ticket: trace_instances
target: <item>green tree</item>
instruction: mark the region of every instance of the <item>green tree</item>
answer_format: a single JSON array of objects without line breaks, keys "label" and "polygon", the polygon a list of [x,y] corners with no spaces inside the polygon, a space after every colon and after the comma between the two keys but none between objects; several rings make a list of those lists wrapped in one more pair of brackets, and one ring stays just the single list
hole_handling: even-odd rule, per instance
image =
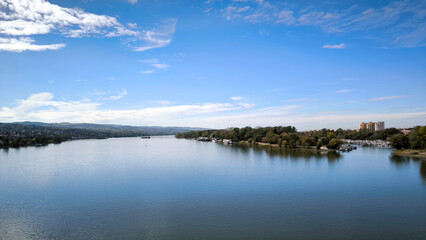
[{"label": "green tree", "polygon": [[409,138],[406,136],[402,134],[397,134],[390,137],[390,145],[395,148],[399,150],[400,149],[409,148],[410,146]]},{"label": "green tree", "polygon": [[282,147],[282,142],[284,141],[280,138],[279,137],[277,144],[278,142],[279,147]]},{"label": "green tree", "polygon": [[410,145],[411,148],[416,149],[426,149],[426,126],[421,126],[423,127],[418,126],[414,128],[409,135]]},{"label": "green tree", "polygon": [[299,140],[299,138],[298,134],[294,133],[290,133],[288,137],[288,141],[287,145],[290,147],[294,148],[297,147],[297,144]]},{"label": "green tree", "polygon": [[302,145],[305,146],[315,146],[317,143],[314,137],[305,137],[302,141]]},{"label": "green tree", "polygon": [[330,140],[335,138],[335,136],[333,132],[328,132],[327,134],[327,138]]},{"label": "green tree", "polygon": [[327,145],[326,144],[327,148],[332,149],[338,149],[341,145],[343,142],[341,140],[335,138],[331,139]]}]

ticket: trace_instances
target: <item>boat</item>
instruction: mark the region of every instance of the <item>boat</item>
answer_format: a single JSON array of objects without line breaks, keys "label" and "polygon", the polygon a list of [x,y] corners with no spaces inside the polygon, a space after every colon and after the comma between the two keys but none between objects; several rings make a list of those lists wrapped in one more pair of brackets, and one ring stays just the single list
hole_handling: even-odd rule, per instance
[{"label": "boat", "polygon": [[150,136],[141,136],[141,139],[150,139]]}]

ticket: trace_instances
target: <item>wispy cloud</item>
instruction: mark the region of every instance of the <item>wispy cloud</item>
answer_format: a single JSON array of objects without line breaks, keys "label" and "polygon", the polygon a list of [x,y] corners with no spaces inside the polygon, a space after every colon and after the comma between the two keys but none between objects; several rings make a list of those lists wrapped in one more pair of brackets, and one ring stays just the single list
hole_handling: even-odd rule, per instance
[{"label": "wispy cloud", "polygon": [[337,90],[336,93],[340,94],[347,93],[354,91],[354,89],[339,89],[341,90]]},{"label": "wispy cloud", "polygon": [[263,108],[255,108],[254,104],[216,103],[206,103],[179,105],[169,105],[156,107],[125,109],[108,109],[104,106],[100,108],[104,103],[99,103],[82,100],[77,101],[55,100],[53,94],[45,92],[32,95],[23,100],[17,100],[14,107],[1,107],[0,112],[0,122],[26,121],[61,122],[65,121],[76,122],[108,123],[142,125],[164,125],[205,127],[218,128],[252,126],[295,125],[299,130],[327,128],[356,128],[360,122],[366,119],[380,119],[386,121],[387,126],[401,126],[406,127],[424,123],[426,119],[426,112],[422,110],[415,112],[374,113],[356,112],[334,113],[330,112],[314,113],[302,113],[303,105],[288,105]]},{"label": "wispy cloud", "polygon": [[125,90],[121,90],[123,91],[117,95],[113,95],[105,98],[102,98],[102,100],[109,100],[114,101],[124,98],[127,94],[127,90],[123,89]]},{"label": "wispy cloud", "polygon": [[151,65],[157,69],[166,69],[170,67],[168,64],[165,64],[155,63]]},{"label": "wispy cloud", "polygon": [[287,102],[304,102],[314,100],[311,98],[298,98],[296,99],[289,99],[285,101]]},{"label": "wispy cloud", "polygon": [[338,114],[334,113],[310,114],[301,114],[296,111],[300,109],[300,106],[295,105],[281,106],[257,109],[250,110],[240,113],[230,114],[223,116],[193,118],[191,126],[219,128],[253,126],[251,127],[262,126],[293,125],[299,130],[306,130],[326,128],[335,129],[339,128],[350,129],[357,128],[360,122],[365,121],[365,119],[380,119],[386,121],[387,126],[398,127],[404,127],[417,125],[423,123],[426,119],[426,112],[383,113],[352,113]]},{"label": "wispy cloud", "polygon": [[[373,29],[375,38],[385,40],[389,44],[393,44],[402,47],[417,47],[426,45],[426,26],[424,9],[426,8],[426,1],[395,0],[384,2],[380,4],[369,4],[357,3],[356,5],[348,3],[346,8],[327,7],[327,5],[335,4],[331,2],[308,6],[302,1],[294,3],[280,4],[270,1],[253,1],[233,1],[224,8],[222,2],[210,1],[206,2],[208,8],[217,10],[210,10],[209,13],[215,12],[229,20],[241,19],[250,22],[264,22],[279,23],[294,26],[315,26],[329,33],[364,32],[370,35]],[[325,45],[338,47],[333,49],[341,49],[345,47],[339,45]]]},{"label": "wispy cloud", "polygon": [[155,70],[153,69],[148,70],[140,71],[140,73],[145,74],[151,74],[155,72]]},{"label": "wispy cloud", "polygon": [[234,101],[235,102],[236,102],[235,104],[243,107],[249,109],[247,108],[252,108],[256,106],[256,104],[243,102],[242,101],[246,100],[246,98],[241,96],[234,96],[229,98]]},{"label": "wispy cloud", "polygon": [[335,45],[323,45],[322,48],[331,49],[345,49],[346,47],[347,46],[343,43]]},{"label": "wispy cloud", "polygon": [[[0,121],[8,122],[17,121],[31,120],[49,122],[60,122],[64,121],[77,122],[96,122],[100,123],[104,122],[128,124],[141,124],[154,125],[163,124],[173,125],[173,121],[177,119],[183,119],[206,114],[223,112],[243,109],[250,106],[244,106],[228,103],[208,103],[155,107],[143,108],[139,108],[128,110],[107,110],[99,109],[100,103],[95,103],[79,101],[56,101],[51,93],[46,92],[42,93],[34,94],[23,100],[17,100],[14,107],[3,107],[0,111]],[[124,90],[119,95],[109,97],[108,100],[117,100],[122,98],[128,93]],[[166,102],[171,104],[173,102]]]},{"label": "wispy cloud", "polygon": [[99,96],[108,94],[104,91],[99,90],[94,92],[91,94]]},{"label": "wispy cloud", "polygon": [[241,14],[241,13],[246,11],[250,10],[250,8],[249,6],[239,7],[231,6],[229,6],[222,10],[224,17],[228,20],[229,20],[243,16]]},{"label": "wispy cloud", "polygon": [[169,45],[172,41],[173,34],[175,33],[176,29],[177,19],[171,19],[167,21],[166,21],[162,27],[160,28],[149,30],[145,30],[141,31],[137,34],[136,38],[145,42],[147,44],[145,44],[141,46],[134,46],[133,49],[135,51],[144,51],[157,48],[161,48]]},{"label": "wispy cloud", "polygon": [[407,96],[389,96],[385,97],[380,97],[368,99],[368,101],[372,102],[377,101],[381,101],[395,99],[404,98]]},{"label": "wispy cloud", "polygon": [[148,59],[144,60],[139,60],[139,62],[150,64],[148,65],[154,68],[152,69],[141,71],[142,74],[151,74],[157,71],[158,70],[162,70],[166,69],[170,67],[170,65],[161,63],[160,64],[158,59]]},{"label": "wispy cloud", "polygon": [[135,4],[139,1],[137,0],[128,0],[128,2],[132,4]]},{"label": "wispy cloud", "polygon": [[126,26],[121,23],[114,17],[90,13],[78,8],[66,8],[49,2],[45,0],[2,0],[0,3],[0,34],[4,36],[0,38],[0,51],[22,52],[27,51],[57,50],[66,46],[62,43],[46,44],[36,44],[34,39],[30,36],[49,34],[59,34],[65,37],[71,38],[94,37],[122,37],[126,36],[132,40],[134,51],[142,51],[154,48],[167,46],[171,41],[172,36],[175,31],[176,19],[166,26],[158,29],[144,30],[137,30],[137,25],[133,23],[130,25]]},{"label": "wispy cloud", "polygon": [[156,58],[152,58],[154,59],[146,59],[138,60],[139,62],[144,63],[157,63],[159,60]]},{"label": "wispy cloud", "polygon": [[256,106],[256,104],[250,103],[238,103],[236,104],[245,108],[252,108]]},{"label": "wispy cloud", "polygon": [[234,96],[229,98],[234,101],[238,101],[245,100],[245,98],[240,96]]},{"label": "wispy cloud", "polygon": [[396,99],[404,98],[407,96],[387,96],[383,97],[380,97],[372,98],[361,100],[353,100],[347,101],[347,103],[351,103],[364,102],[371,102],[382,101]]}]

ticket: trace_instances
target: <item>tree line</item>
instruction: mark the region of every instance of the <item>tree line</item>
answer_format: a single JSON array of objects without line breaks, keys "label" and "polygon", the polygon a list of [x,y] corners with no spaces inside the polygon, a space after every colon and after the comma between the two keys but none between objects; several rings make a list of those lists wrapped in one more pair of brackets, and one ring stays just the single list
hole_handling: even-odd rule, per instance
[{"label": "tree line", "polygon": [[99,130],[75,128],[66,128],[42,126],[7,123],[0,123],[0,148],[17,147],[41,145],[45,145],[51,143],[59,143],[70,140],[77,139],[98,139],[118,137],[134,137],[148,135],[143,132],[118,129],[108,130]]},{"label": "tree line", "polygon": [[235,142],[247,141],[252,144],[261,143],[277,144],[281,147],[288,147],[292,148],[301,147],[317,147],[326,146],[331,149],[338,149],[342,143],[340,139],[363,140],[389,140],[392,146],[398,149],[404,148],[425,149],[426,139],[425,130],[426,126],[420,126],[413,128],[409,135],[405,135],[399,130],[395,128],[389,128],[381,131],[371,132],[364,130],[359,131],[353,130],[344,130],[340,128],[336,130],[326,129],[298,132],[294,126],[278,126],[276,127],[258,127],[254,128],[250,127],[221,129],[217,130],[204,130],[192,131],[176,134],[176,138],[194,139],[200,137],[207,137],[221,139],[229,139]]},{"label": "tree line", "polygon": [[392,135],[389,139],[391,145],[395,148],[399,150],[400,149],[426,149],[426,126],[417,126],[412,129],[408,135],[400,134],[402,133]]},{"label": "tree line", "polygon": [[183,138],[192,139],[200,137],[208,137],[222,139],[229,139],[235,142],[247,141],[249,144],[264,143],[275,144],[281,147],[297,148],[298,147],[317,147],[326,146],[331,149],[338,149],[342,143],[336,136],[333,130],[324,130],[324,135],[322,131],[314,132],[297,132],[297,129],[293,126],[277,126],[275,127],[260,127],[254,128],[250,127],[238,128],[233,128],[216,130],[192,131],[184,133],[176,134],[176,138]]}]

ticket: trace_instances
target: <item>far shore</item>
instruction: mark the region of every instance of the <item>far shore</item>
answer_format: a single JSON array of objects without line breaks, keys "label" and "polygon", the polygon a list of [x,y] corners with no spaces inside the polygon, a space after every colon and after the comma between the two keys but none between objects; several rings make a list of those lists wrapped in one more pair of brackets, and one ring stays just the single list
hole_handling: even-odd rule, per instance
[{"label": "far shore", "polygon": [[[294,148],[286,147],[281,147],[277,144],[265,143],[261,142],[257,142],[253,144],[252,144],[247,141],[239,141],[241,142],[236,142],[236,144],[252,146],[260,146],[267,147],[267,146],[276,148],[280,148],[297,149],[303,149],[316,150],[321,151],[315,146],[306,146],[298,145]],[[331,149],[326,150],[329,151],[336,151],[338,150]]]},{"label": "far shore", "polygon": [[406,149],[402,150],[395,150],[393,153],[393,155],[400,156],[412,157],[421,158],[426,158],[426,150],[409,149]]}]

